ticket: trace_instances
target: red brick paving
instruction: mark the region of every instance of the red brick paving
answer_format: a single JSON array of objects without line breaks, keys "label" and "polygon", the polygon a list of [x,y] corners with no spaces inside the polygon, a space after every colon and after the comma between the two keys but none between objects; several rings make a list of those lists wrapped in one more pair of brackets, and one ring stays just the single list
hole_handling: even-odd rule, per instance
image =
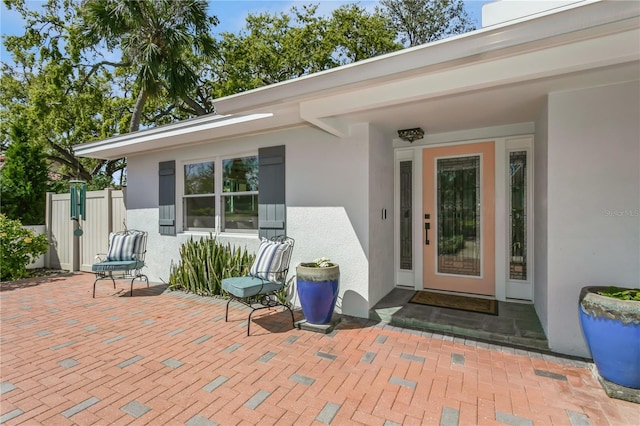
[{"label": "red brick paving", "polygon": [[[246,311],[231,303],[230,322],[224,323],[224,301],[170,292],[161,293],[137,288],[129,298],[127,281],[118,282],[115,292],[109,282],[98,283],[95,300],[91,298],[93,275],[81,273],[70,276],[26,281],[2,287],[0,294],[1,374],[0,418],[8,425],[96,425],[162,425],[203,424],[204,419],[223,425],[250,424],[319,424],[350,425],[403,424],[438,425],[452,420],[442,418],[443,409],[457,415],[457,424],[502,424],[495,416],[543,425],[570,425],[569,411],[583,417],[592,425],[631,425],[640,423],[640,406],[607,397],[587,365],[581,367],[564,360],[526,356],[470,346],[440,338],[364,321],[344,320],[331,336],[292,329],[288,312],[266,311],[255,316],[250,337],[246,337]],[[121,409],[133,402],[149,411],[131,414]],[[566,376],[567,381],[536,375],[535,369]],[[268,396],[254,408],[249,402],[259,391]],[[209,393],[207,386],[222,375],[228,379]]]}]

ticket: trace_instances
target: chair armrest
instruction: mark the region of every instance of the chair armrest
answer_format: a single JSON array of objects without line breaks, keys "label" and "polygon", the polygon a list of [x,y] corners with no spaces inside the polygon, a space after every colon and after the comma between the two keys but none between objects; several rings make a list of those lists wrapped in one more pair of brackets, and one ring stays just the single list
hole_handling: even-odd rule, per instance
[{"label": "chair armrest", "polygon": [[94,260],[97,260],[98,262],[102,262],[106,260],[107,258],[107,254],[105,253],[99,253],[95,255]]},{"label": "chair armrest", "polygon": [[134,253],[133,253],[132,257],[133,259],[143,261],[143,257],[144,259],[146,254],[146,249],[144,252]]}]

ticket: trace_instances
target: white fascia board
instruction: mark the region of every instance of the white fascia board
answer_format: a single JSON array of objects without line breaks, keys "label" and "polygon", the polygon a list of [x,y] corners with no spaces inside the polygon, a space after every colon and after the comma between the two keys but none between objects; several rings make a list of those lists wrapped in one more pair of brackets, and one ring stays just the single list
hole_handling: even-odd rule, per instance
[{"label": "white fascia board", "polygon": [[633,30],[627,31],[565,45],[561,45],[537,51],[527,52],[513,56],[474,63],[426,73],[422,75],[324,97],[300,103],[301,117],[318,122],[328,117],[380,108],[483,89],[528,81],[614,65],[640,61],[640,24]]},{"label": "white fascia board", "polygon": [[277,103],[292,102],[329,92],[377,84],[381,82],[422,73],[427,68],[464,61],[475,62],[478,58],[500,50],[516,53],[520,46],[538,41],[541,47],[548,39],[550,43],[557,43],[554,37],[565,35],[569,38],[590,37],[589,33],[582,30],[603,26],[620,21],[631,20],[626,25],[638,27],[637,19],[640,14],[640,1],[594,1],[577,3],[533,16],[486,28],[427,44],[406,49],[305,76],[218,99],[215,104],[220,113],[233,113],[249,111]]},{"label": "white fascia board", "polygon": [[136,146],[151,142],[161,145],[164,140],[171,140],[173,144],[178,145],[180,141],[191,141],[183,136],[214,129],[266,118],[272,117],[274,113],[257,113],[242,115],[218,115],[201,117],[142,131],[117,136],[103,140],[74,146],[74,153],[81,157],[104,158],[104,159],[119,158],[124,153],[137,151]]}]

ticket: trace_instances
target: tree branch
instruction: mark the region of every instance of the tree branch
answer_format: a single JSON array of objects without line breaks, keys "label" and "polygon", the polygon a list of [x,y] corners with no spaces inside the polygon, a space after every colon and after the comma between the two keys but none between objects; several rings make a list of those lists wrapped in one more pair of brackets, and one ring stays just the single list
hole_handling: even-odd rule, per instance
[{"label": "tree branch", "polygon": [[185,94],[182,98],[183,101],[194,111],[196,115],[200,116],[205,115],[208,113],[202,106]]},{"label": "tree branch", "polygon": [[[90,70],[87,74],[78,88],[80,90],[82,90],[89,79],[101,66],[105,66],[122,67],[130,66],[132,64],[129,62],[120,62],[118,63],[110,61],[102,61],[93,65]],[[71,88],[70,86],[65,93],[66,96]],[[89,66],[87,65],[81,65],[84,66]]]},{"label": "tree branch", "polygon": [[80,177],[87,180],[90,180],[92,175],[89,173],[78,159],[78,158],[51,140],[47,138],[47,141],[49,144],[59,156],[51,155],[48,157],[52,160],[62,164],[66,165],[73,170],[76,170]]},{"label": "tree branch", "polygon": [[174,104],[170,104],[164,109],[160,111],[155,115],[151,117],[146,116],[145,119],[148,119],[148,121],[154,122],[154,123],[161,119],[171,114],[171,111],[177,106]]},{"label": "tree branch", "polygon": [[100,160],[96,166],[92,169],[91,174],[93,176],[95,176],[105,164],[108,161],[104,160]]}]

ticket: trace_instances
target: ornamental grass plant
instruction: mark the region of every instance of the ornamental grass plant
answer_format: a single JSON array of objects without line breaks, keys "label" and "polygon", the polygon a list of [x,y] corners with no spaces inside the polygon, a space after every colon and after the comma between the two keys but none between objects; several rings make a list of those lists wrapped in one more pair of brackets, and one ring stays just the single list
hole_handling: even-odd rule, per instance
[{"label": "ornamental grass plant", "polygon": [[169,290],[180,290],[200,295],[206,295],[210,296],[222,294],[221,281],[224,278],[247,275],[255,256],[248,253],[246,249],[237,248],[216,241],[215,237],[211,236],[197,240],[191,240],[183,244],[180,249],[180,260],[177,265],[172,263],[169,281]]}]

